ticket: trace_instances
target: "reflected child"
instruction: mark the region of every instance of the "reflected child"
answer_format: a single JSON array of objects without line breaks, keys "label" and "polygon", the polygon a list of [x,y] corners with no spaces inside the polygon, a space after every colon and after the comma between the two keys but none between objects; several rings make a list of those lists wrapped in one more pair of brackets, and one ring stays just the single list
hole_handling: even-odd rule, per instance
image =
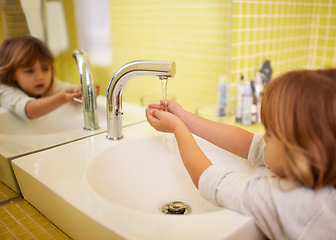
[{"label": "reflected child", "polygon": [[[55,79],[54,57],[51,52],[45,44],[37,38],[30,36],[24,36],[5,39],[0,48],[0,106],[6,109],[24,119],[32,119],[40,117],[67,103],[75,103],[74,98],[81,98],[81,88]],[[99,91],[99,87],[97,87],[97,94]]]}]

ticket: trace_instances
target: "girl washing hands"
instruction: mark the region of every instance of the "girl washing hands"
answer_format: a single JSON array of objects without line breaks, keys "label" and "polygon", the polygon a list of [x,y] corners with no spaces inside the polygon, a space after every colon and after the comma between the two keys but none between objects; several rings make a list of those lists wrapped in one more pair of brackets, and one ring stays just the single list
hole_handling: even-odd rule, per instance
[{"label": "girl washing hands", "polygon": [[[336,68],[325,70],[299,70],[288,72],[278,77],[269,83],[265,90],[261,107],[261,119],[266,131],[265,135],[253,134],[237,127],[211,121],[184,110],[180,105],[173,101],[168,101],[164,111],[163,102],[159,104],[150,104],[146,111],[147,121],[158,131],[174,133],[182,160],[191,178],[203,197],[216,205],[237,211],[245,215],[252,216],[260,229],[269,239],[335,239],[336,233],[335,223],[336,217]],[[205,139],[218,146],[246,159],[255,166],[265,165],[273,172],[274,176],[253,176],[233,171],[221,165],[213,165],[198,146],[191,133]]]},{"label": "girl washing hands", "polygon": [[[25,36],[6,39],[2,44],[0,48],[0,106],[6,109],[24,119],[32,119],[40,117],[67,103],[74,103],[74,98],[81,98],[81,88],[73,86],[64,82],[59,81],[54,78],[55,70],[53,65],[54,61],[53,55],[46,45],[38,39],[31,36]],[[99,92],[99,87],[97,84],[96,88],[97,96]]]}]

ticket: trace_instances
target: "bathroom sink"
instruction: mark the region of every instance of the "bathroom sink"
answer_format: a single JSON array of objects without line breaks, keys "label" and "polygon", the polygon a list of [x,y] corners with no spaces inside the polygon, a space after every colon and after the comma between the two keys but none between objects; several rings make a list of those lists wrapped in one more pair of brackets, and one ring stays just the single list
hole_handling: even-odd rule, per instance
[{"label": "bathroom sink", "polygon": [[121,144],[113,145],[102,151],[92,159],[86,175],[88,183],[93,191],[106,199],[127,207],[142,211],[151,212],[162,214],[161,210],[164,205],[176,201],[181,201],[187,204],[191,207],[190,215],[223,209],[214,206],[202,198],[190,179],[181,161],[176,144],[171,135],[155,135],[132,139]]},{"label": "bathroom sink", "polygon": [[[211,204],[202,198],[190,179],[181,161],[175,140],[171,134],[158,133],[145,122],[123,128],[124,136],[123,140],[115,141],[106,139],[106,133],[99,134],[64,145],[16,159],[12,161],[13,168],[24,197],[28,201],[73,239],[129,239],[133,240],[180,239],[262,239],[262,235],[254,223],[252,218],[224,208],[220,208]],[[252,168],[246,161],[195,136],[196,140],[209,158],[216,164],[224,164],[231,169],[252,173],[269,174],[266,168]],[[187,205],[189,213],[185,215],[167,214],[161,211],[169,204],[173,202],[181,202]]]},{"label": "bathroom sink", "polygon": [[[148,134],[134,139],[131,139],[121,144],[115,144],[101,151],[93,158],[88,167],[86,175],[90,188],[96,193],[106,199],[127,207],[142,211],[157,213],[161,214],[162,207],[174,201],[180,201],[191,207],[190,214],[197,214],[223,210],[224,209],[214,206],[202,198],[192,182],[184,166],[180,157],[177,144],[172,134],[157,134],[152,136]],[[249,165],[245,162],[233,160],[231,154],[223,150],[204,140],[197,138],[198,144],[202,148],[212,161],[220,164],[229,162],[231,167],[246,171],[250,170]],[[230,159],[225,161],[222,159]]]}]

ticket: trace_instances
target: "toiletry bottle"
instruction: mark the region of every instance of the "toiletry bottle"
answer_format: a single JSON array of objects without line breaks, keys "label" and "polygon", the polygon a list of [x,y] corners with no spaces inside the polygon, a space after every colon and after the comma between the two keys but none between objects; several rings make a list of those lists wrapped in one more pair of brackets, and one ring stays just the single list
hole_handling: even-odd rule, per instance
[{"label": "toiletry bottle", "polygon": [[227,87],[226,83],[225,78],[224,76],[221,76],[219,81],[218,92],[218,111],[217,115],[220,116],[225,116],[225,108],[223,108],[227,106]]},{"label": "toiletry bottle", "polygon": [[269,82],[272,76],[273,71],[272,69],[270,60],[266,60],[263,64],[259,71],[262,75],[262,82],[264,86]]},{"label": "toiletry bottle", "polygon": [[242,120],[242,99],[244,91],[244,86],[245,88],[244,81],[244,75],[241,75],[240,80],[237,86],[236,110],[236,122],[241,122]]},{"label": "toiletry bottle", "polygon": [[255,84],[256,96],[257,99],[256,104],[256,108],[257,116],[256,122],[261,123],[260,115],[260,111],[262,95],[264,90],[263,81],[262,83],[263,75],[261,72],[257,72],[255,80]]},{"label": "toiletry bottle", "polygon": [[251,114],[253,98],[252,95],[252,90],[250,84],[251,83],[249,83],[245,85],[245,86],[242,98],[242,124],[246,125],[250,125],[252,122],[252,112]]}]

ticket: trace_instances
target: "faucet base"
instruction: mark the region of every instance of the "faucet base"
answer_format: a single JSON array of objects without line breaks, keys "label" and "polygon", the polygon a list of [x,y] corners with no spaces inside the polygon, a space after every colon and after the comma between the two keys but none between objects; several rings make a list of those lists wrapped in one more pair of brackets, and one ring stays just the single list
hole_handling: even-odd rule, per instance
[{"label": "faucet base", "polygon": [[124,138],[124,136],[116,137],[111,137],[107,135],[106,134],[106,139],[111,140],[120,140]]},{"label": "faucet base", "polygon": [[97,107],[93,108],[93,111],[89,111],[83,110],[84,121],[84,125],[83,129],[88,130],[96,130],[100,128],[98,124],[98,118]]}]

